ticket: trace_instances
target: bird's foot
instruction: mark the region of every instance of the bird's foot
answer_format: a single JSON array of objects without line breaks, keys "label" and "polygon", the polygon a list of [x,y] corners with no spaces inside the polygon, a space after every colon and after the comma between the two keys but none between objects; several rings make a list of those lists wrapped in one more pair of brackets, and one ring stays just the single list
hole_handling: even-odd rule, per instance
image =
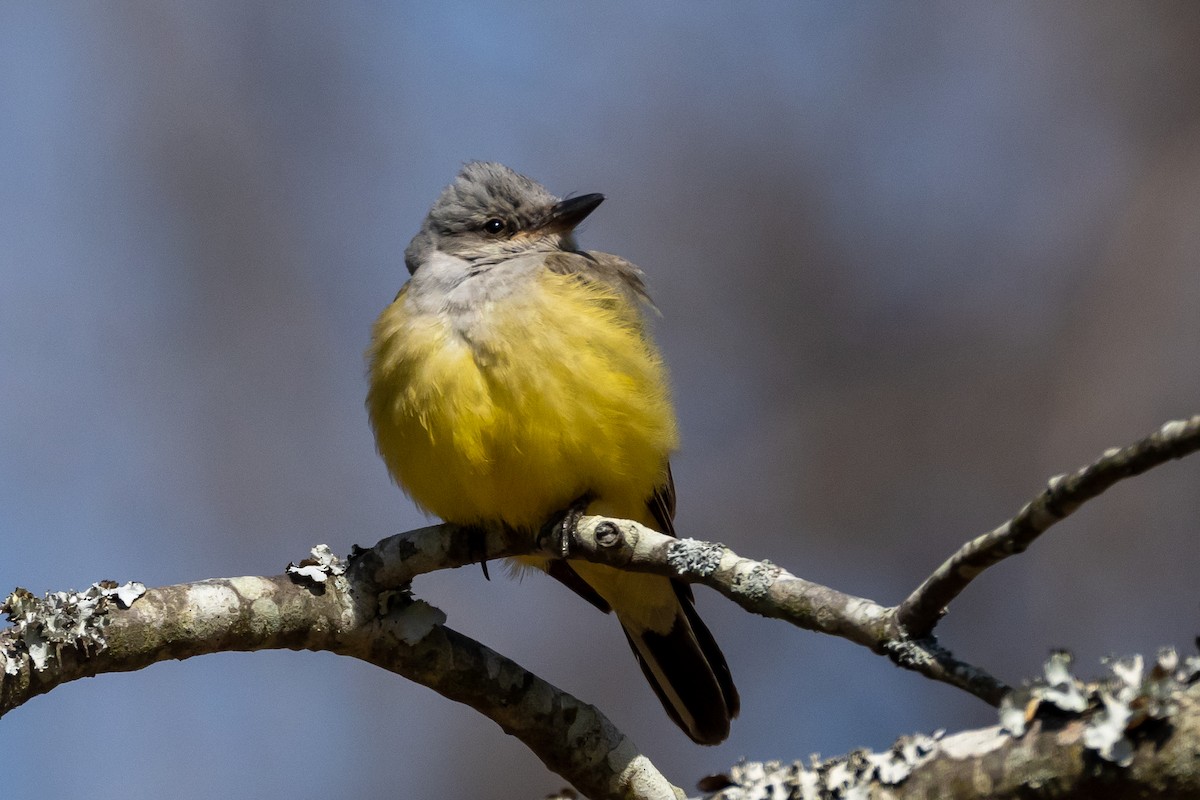
[{"label": "bird's foot", "polygon": [[539,536],[539,542],[550,542],[557,545],[559,557],[565,559],[569,557],[571,536],[576,532],[580,520],[586,513],[588,507],[595,497],[589,492],[578,497],[560,516],[554,517],[543,527]]},{"label": "bird's foot", "polygon": [[481,527],[472,525],[465,527],[466,540],[469,556],[472,561],[479,561],[485,579],[490,581],[490,575],[488,570],[486,544],[486,531]]}]

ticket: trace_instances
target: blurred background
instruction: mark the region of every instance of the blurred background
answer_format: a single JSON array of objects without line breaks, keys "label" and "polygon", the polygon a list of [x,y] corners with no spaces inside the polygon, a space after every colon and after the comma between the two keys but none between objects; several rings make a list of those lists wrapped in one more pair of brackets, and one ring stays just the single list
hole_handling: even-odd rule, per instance
[{"label": "blurred background", "polygon": [[[804,577],[894,604],[959,544],[1011,517],[1045,482],[1200,406],[1200,8],[1194,4],[689,4],[685,6],[124,2],[0,7],[0,587],[46,592],[109,578],[161,585],[219,576],[275,573],[322,541],[339,553],[426,522],[387,478],[365,420],[363,354],[371,322],[407,278],[401,253],[436,195],[466,159],[499,159],[562,194],[602,191],[610,198],[580,233],[583,246],[616,252],[643,266],[663,315],[655,327],[673,373],[684,444],[675,461],[680,532],[778,562]],[[325,653],[223,654],[67,685],[4,718],[7,797],[72,797],[119,785],[128,797],[539,797],[564,783],[487,719],[373,667]],[[694,746],[665,718],[614,624],[549,579],[506,580],[466,569],[420,578],[415,593],[446,611],[452,624],[607,712],[671,778],[685,785],[742,757],[791,759],[887,745],[901,733],[992,724],[993,710],[852,645],[747,615],[705,589],[699,605],[728,655],[745,703],[730,741],[714,750]],[[1051,647],[1074,649],[1085,675],[1099,672],[1098,657],[1190,644],[1199,630],[1200,456],[1122,484],[972,587],[938,630],[946,646],[1011,682],[1036,674]]]}]

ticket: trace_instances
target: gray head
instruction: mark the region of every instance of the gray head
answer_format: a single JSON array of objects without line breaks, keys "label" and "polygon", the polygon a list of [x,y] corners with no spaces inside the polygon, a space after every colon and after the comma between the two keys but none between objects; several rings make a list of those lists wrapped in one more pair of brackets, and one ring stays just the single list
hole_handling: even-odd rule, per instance
[{"label": "gray head", "polygon": [[498,163],[474,161],[466,164],[453,183],[444,189],[430,210],[419,232],[405,251],[406,266],[413,274],[435,248],[483,267],[525,253],[577,249],[571,232],[604,199],[602,195],[590,194],[562,201],[536,182]]}]

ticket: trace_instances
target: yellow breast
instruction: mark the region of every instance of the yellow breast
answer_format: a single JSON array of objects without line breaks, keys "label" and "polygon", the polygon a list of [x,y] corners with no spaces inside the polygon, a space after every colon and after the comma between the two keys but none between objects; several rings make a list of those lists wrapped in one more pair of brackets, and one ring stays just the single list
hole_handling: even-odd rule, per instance
[{"label": "yellow breast", "polygon": [[644,334],[640,310],[618,292],[604,285],[546,271],[529,281],[528,288],[476,310],[482,322],[467,335],[448,313],[419,312],[404,291],[376,322],[371,350],[368,407],[380,452],[394,479],[421,507],[449,522],[500,520],[515,526],[535,527],[588,491],[602,499],[605,513],[643,518],[645,501],[666,479],[666,459],[678,442],[665,372],[658,353]]}]

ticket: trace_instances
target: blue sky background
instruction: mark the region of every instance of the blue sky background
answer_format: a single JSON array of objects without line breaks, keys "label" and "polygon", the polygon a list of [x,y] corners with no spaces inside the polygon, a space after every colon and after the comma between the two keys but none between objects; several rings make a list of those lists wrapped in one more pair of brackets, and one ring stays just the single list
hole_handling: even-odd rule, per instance
[{"label": "blue sky background", "polygon": [[[1200,407],[1200,54],[1200,12],[1190,4],[575,4],[127,3],[0,7],[0,588],[79,589],[102,577],[161,585],[216,576],[276,573],[320,541],[339,552],[424,523],[376,458],[362,403],[368,325],[406,279],[401,253],[436,194],[468,158],[503,160],[561,194],[601,191],[609,197],[580,235],[584,246],[621,253],[644,268],[663,316],[656,329],[672,371],[685,445],[673,464],[680,494],[679,530],[887,604],[897,602],[958,544],[1011,516],[1047,479]],[[540,797],[563,782],[478,714],[367,665],[321,653],[221,654],[67,685],[5,716],[6,797],[69,797],[122,787],[129,797]],[[549,580],[505,581],[468,569],[421,578],[415,593],[446,611],[452,624],[602,709],[681,785],[745,757],[790,759],[886,745],[905,732],[991,724],[992,710],[848,644],[749,616],[702,589],[700,605],[729,658],[745,702],[731,740],[717,748],[696,748],[663,715],[614,624]],[[1101,655],[1189,645],[1197,631],[1200,460],[1192,459],[1123,485],[971,588],[939,630],[945,645],[1012,682],[1036,673],[1050,648],[1071,647],[1090,673]]]}]

